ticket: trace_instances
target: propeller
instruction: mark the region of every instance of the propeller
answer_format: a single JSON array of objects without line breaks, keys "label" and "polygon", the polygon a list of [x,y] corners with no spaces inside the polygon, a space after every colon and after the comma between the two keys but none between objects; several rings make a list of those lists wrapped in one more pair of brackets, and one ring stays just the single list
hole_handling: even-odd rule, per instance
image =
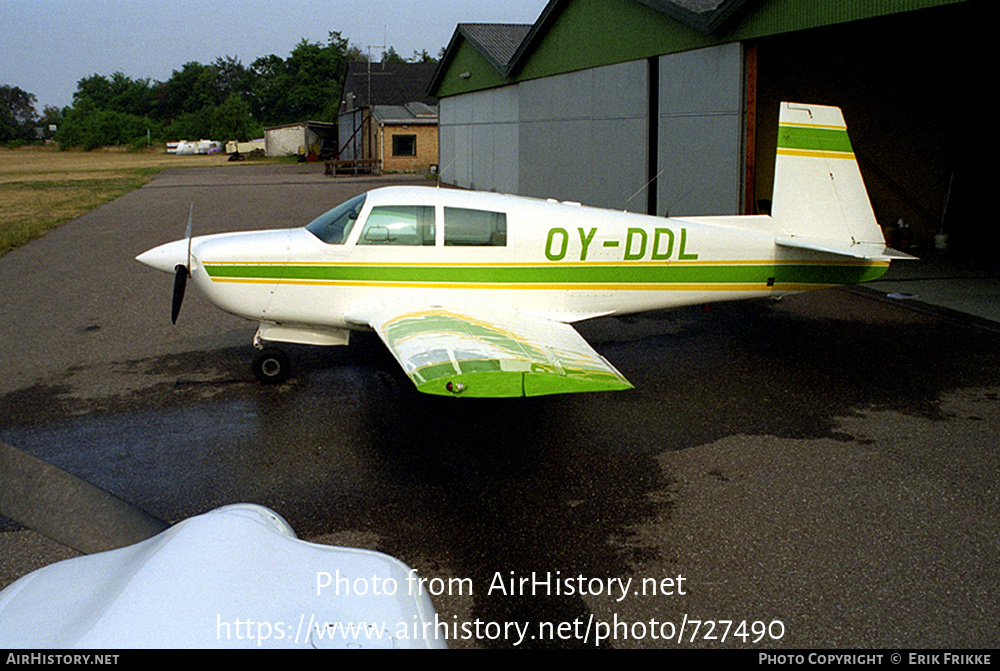
[{"label": "propeller", "polygon": [[182,305],[187,283],[187,279],[190,274],[191,262],[192,231],[193,211],[193,203],[192,203],[186,228],[187,254],[186,264],[178,264],[175,268],[175,276],[173,290],[171,317],[171,322],[175,325]]},{"label": "propeller", "polygon": [[86,554],[105,551],[133,544],[154,536],[169,527],[168,523],[96,486],[19,449],[0,443],[0,480],[4,483],[0,490],[0,514],[20,524],[33,529],[59,543]]},{"label": "propeller", "polygon": [[189,273],[188,267],[184,265],[177,265],[175,269],[171,314],[171,323],[176,324],[185,293],[187,280]]}]

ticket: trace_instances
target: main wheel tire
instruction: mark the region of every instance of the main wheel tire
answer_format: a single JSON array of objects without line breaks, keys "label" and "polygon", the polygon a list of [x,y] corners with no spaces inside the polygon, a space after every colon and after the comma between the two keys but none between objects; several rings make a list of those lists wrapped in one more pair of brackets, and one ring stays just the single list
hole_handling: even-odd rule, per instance
[{"label": "main wheel tire", "polygon": [[259,352],[254,359],[252,367],[255,378],[262,384],[271,385],[284,383],[291,375],[291,366],[289,357],[282,350],[274,348],[265,348]]}]

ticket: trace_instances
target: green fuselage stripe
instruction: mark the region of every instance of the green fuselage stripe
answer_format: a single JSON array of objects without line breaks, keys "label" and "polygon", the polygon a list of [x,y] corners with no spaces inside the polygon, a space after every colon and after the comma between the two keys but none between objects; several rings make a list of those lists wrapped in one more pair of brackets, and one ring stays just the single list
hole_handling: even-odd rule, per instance
[{"label": "green fuselage stripe", "polygon": [[207,264],[204,269],[213,280],[244,282],[290,282],[352,284],[502,285],[551,285],[706,284],[808,284],[834,285],[858,283],[875,279],[886,271],[885,264],[848,263],[842,264],[774,263],[730,264],[598,265],[567,265],[513,266],[359,265]]}]

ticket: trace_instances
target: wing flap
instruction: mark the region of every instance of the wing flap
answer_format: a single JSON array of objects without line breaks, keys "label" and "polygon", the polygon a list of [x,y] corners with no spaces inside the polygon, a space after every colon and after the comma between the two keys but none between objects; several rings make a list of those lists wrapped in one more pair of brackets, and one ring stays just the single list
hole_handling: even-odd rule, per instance
[{"label": "wing flap", "polygon": [[426,393],[451,396],[488,397],[515,397],[593,391],[625,390],[632,386],[615,368],[602,357],[569,325],[508,312],[480,316],[434,308],[375,318],[370,323],[419,390]]}]

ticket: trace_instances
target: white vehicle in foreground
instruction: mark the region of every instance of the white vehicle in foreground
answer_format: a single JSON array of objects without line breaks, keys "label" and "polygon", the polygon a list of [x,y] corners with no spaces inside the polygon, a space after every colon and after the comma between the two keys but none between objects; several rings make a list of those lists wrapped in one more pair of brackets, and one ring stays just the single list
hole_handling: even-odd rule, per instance
[{"label": "white vehicle in foreground", "polygon": [[434,626],[438,617],[417,573],[393,557],[372,551],[314,544],[298,540],[288,523],[272,510],[251,504],[236,504],[182,521],[159,534],[134,545],[62,561],[27,574],[0,592],[0,648],[62,649],[73,648],[113,650],[135,648],[284,648],[288,649],[419,648],[447,648],[443,634]]}]

